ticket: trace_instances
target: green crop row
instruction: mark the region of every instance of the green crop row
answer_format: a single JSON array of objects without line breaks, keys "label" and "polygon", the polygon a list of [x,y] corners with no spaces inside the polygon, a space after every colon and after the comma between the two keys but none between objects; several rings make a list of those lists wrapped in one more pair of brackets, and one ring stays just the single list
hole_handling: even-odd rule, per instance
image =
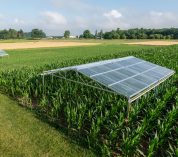
[{"label": "green crop row", "polygon": [[[177,100],[176,96],[178,95],[178,46],[169,46],[171,47],[157,48],[145,51],[141,50],[137,51],[121,52],[115,54],[90,58],[84,60],[78,59],[56,64],[46,65],[43,67],[29,68],[25,67],[20,69],[6,70],[0,72],[0,90],[17,99],[19,103],[32,109],[42,118],[46,118],[51,122],[56,124],[66,129],[69,136],[88,147],[93,149],[99,154],[103,156],[153,156],[165,147],[165,154],[174,155],[177,147],[175,141],[172,137],[177,138],[177,134],[175,129],[178,125],[177,123],[178,118],[177,107]],[[160,85],[157,89],[150,92],[132,104],[129,120],[127,123],[125,120],[127,113],[127,100],[121,96],[96,89],[64,80],[57,77],[45,76],[45,83],[43,87],[41,74],[43,70],[45,70],[74,65],[112,58],[116,58],[128,55],[132,55],[175,70],[176,74],[171,79]],[[69,72],[66,74],[68,78],[77,80],[80,78],[73,72]],[[96,83],[81,75],[79,77],[93,85]]]}]

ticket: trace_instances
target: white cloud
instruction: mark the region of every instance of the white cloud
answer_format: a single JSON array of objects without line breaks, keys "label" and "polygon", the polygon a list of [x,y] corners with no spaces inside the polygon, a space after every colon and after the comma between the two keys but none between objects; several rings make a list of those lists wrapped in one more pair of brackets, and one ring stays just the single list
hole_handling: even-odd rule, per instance
[{"label": "white cloud", "polygon": [[77,25],[78,28],[85,29],[90,26],[90,22],[89,18],[88,20],[79,16],[78,15],[75,19],[74,23],[76,24],[74,26],[76,27]]},{"label": "white cloud", "polygon": [[104,13],[104,16],[108,18],[113,18],[117,19],[122,17],[122,14],[116,10],[111,10],[110,12]]},{"label": "white cloud", "polygon": [[165,14],[162,12],[151,11],[150,14],[151,16],[155,16],[160,17]]},{"label": "white cloud", "polygon": [[43,18],[46,23],[46,24],[57,25],[62,25],[60,24],[65,25],[67,24],[67,20],[66,19],[63,15],[56,12],[49,11],[45,11],[47,12],[44,12],[41,14]]},{"label": "white cloud", "polygon": [[122,9],[122,14],[121,12],[122,18],[111,18],[107,21],[109,22],[102,26],[104,26],[107,28],[113,29],[111,28],[114,27],[114,28],[118,27],[122,29],[137,28],[135,27],[142,28],[140,27],[147,28],[163,28],[178,27],[178,14],[174,13],[176,12],[158,11],[148,11],[150,12],[143,11],[133,10],[135,9],[124,8],[126,9]]},{"label": "white cloud", "polygon": [[15,24],[23,24],[26,23],[22,20],[18,18],[15,18],[14,21]]},{"label": "white cloud", "polygon": [[155,21],[155,22],[159,24],[160,23],[168,22],[169,21],[173,21],[171,22],[177,21],[177,15],[172,14],[174,13],[168,12],[161,12],[151,11],[150,14],[151,19]]},{"label": "white cloud", "polygon": [[41,19],[36,22],[35,28],[39,28],[44,30],[47,34],[48,35],[61,35],[63,34],[65,30],[69,29],[68,26],[70,25],[67,20],[65,16],[60,13],[51,11],[44,11],[46,12],[41,12],[38,18],[39,18]]},{"label": "white cloud", "polygon": [[[105,31],[109,31],[117,28],[126,29],[139,27],[148,28],[153,28],[178,27],[178,16],[177,12],[157,11],[141,11],[128,8],[123,8],[107,10],[103,8],[103,9],[96,7],[91,8],[86,5],[86,9],[85,13],[82,9],[80,11],[70,10],[70,7],[76,7],[75,3],[81,6],[85,3],[80,0],[74,0],[71,4],[67,4],[67,2],[63,0],[59,1],[60,0],[52,0],[61,3],[61,7],[65,5],[64,9],[68,10],[67,16],[65,16],[59,12],[49,11],[42,12],[35,15],[37,17],[27,18],[20,16],[12,16],[6,15],[0,14],[0,29],[6,29],[11,28],[18,29],[22,28],[26,31],[31,31],[31,29],[36,28],[42,29],[49,35],[63,35],[64,31],[69,29],[73,35],[77,35],[81,34],[85,29],[89,29],[94,33],[96,29],[99,30],[103,29]],[[69,20],[65,17],[70,17]],[[62,8],[61,11],[65,11]],[[69,8],[66,7],[69,6]]]},{"label": "white cloud", "polygon": [[98,25],[100,28],[108,31],[112,29],[120,28],[124,29],[128,27],[128,24],[124,14],[117,10],[113,9],[114,10],[111,10],[108,12],[103,13],[103,14],[102,18],[103,17],[99,23],[98,24]]},{"label": "white cloud", "polygon": [[[138,12],[137,14],[130,17],[131,21],[130,22],[131,26],[137,27],[154,28],[159,28],[174,27],[178,27],[178,20],[177,22],[178,15],[172,12],[165,12],[155,11],[151,11],[147,13],[145,12]],[[133,19],[135,20],[132,20]]]}]

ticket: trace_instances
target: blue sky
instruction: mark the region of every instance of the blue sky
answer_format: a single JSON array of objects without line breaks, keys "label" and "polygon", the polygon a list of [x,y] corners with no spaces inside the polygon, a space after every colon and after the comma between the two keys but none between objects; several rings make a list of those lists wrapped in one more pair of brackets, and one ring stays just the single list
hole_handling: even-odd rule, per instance
[{"label": "blue sky", "polygon": [[97,28],[98,30],[102,29],[105,31],[115,29],[117,28],[126,29],[138,27],[151,28],[178,27],[178,0],[148,0],[150,1],[142,0],[0,0],[0,29],[6,29],[11,28],[18,29],[22,28],[26,31],[29,31],[34,28],[38,28],[42,29],[49,35],[62,35],[65,29],[70,29],[72,34],[77,35],[81,33],[85,29],[90,29],[93,33]]}]

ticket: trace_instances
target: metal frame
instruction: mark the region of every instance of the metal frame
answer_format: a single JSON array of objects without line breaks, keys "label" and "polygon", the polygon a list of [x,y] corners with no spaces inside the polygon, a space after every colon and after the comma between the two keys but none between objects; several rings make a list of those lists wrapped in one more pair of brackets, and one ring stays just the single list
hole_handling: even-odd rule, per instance
[{"label": "metal frame", "polygon": [[[8,56],[9,56],[5,51],[1,50],[0,51],[0,58],[2,58]],[[2,52],[2,53],[1,54],[1,52]]]},{"label": "metal frame", "polygon": [[[112,85],[109,85],[107,86],[102,83],[98,83],[98,82],[92,79],[92,77],[95,75],[87,76],[81,72],[79,71],[82,69],[83,69],[99,65],[103,65],[109,63],[120,61],[126,59],[132,58],[132,56],[128,56],[130,57],[126,57],[117,59],[103,61],[80,65],[78,66],[74,66],[62,68],[57,69],[53,70],[45,71],[41,74],[43,78],[43,85],[45,85],[44,78],[47,75],[52,75],[52,80],[54,76],[67,81],[84,85],[90,87],[107,92],[119,95],[121,95],[121,94],[112,90],[108,88]],[[127,97],[123,95],[122,96],[126,97],[128,99],[127,112],[127,121],[129,117],[129,113],[131,109],[131,103],[147,93],[159,85],[170,77],[176,72],[174,71],[173,71],[168,74],[168,75],[157,81],[149,85],[143,89],[139,91],[128,97]],[[65,76],[61,75],[60,71],[61,72],[66,72],[68,71],[74,71],[76,72],[78,77],[81,80],[79,81],[73,80],[66,78],[66,74]],[[89,78],[97,84],[97,86],[94,86],[85,82],[80,76],[79,74],[81,74]],[[146,61],[143,60],[135,64],[138,64]],[[150,69],[153,69],[158,67],[158,65],[157,65],[154,67]],[[57,73],[62,76],[55,75],[55,73]],[[103,88],[102,85],[106,87],[107,88]],[[126,65],[125,67],[121,67],[123,68],[127,67]],[[137,76],[137,74],[133,76]],[[145,72],[144,70],[143,74]],[[43,90],[45,89],[44,87]],[[122,79],[121,81],[123,81]],[[140,72],[139,74],[140,75]]]},{"label": "metal frame", "polygon": [[130,98],[129,101],[131,103],[136,100],[140,97],[142,96],[153,89],[158,86],[165,81],[175,73],[176,72],[173,72],[171,73],[167,76],[155,83],[151,85],[149,86],[151,87],[149,87],[144,90],[140,92],[136,95]]},{"label": "metal frame", "polygon": [[[54,77],[55,77],[66,80],[67,81],[79,84],[90,87],[103,91],[108,92],[113,94],[117,94],[116,92],[109,89],[106,89],[102,87],[99,83],[92,80],[94,83],[98,85],[99,86],[96,86],[89,84],[85,82],[84,81],[80,76],[78,71],[72,70],[76,72],[77,76],[79,76],[79,77],[81,81],[82,82],[74,80],[66,78],[66,76],[63,76],[60,72],[60,71],[58,72],[59,76],[54,74],[54,73],[49,74],[50,75],[52,76],[52,80],[53,78]],[[45,76],[48,75],[48,74],[42,74],[41,73],[43,86],[45,86]],[[81,72],[80,74],[82,74]],[[44,91],[44,88],[43,89]]]},{"label": "metal frame", "polygon": [[5,55],[0,55],[1,59],[2,58],[10,55],[7,54],[3,54]]},{"label": "metal frame", "polygon": [[60,71],[69,70],[79,70],[87,68],[92,67],[99,65],[103,64],[102,65],[110,63],[113,63],[119,61],[125,60],[131,58],[133,58],[133,56],[129,56],[127,57],[117,59],[113,59],[107,60],[96,62],[85,64],[80,65],[76,66],[71,66],[57,69],[46,71],[43,72],[43,75],[49,75],[53,73],[56,73]]},{"label": "metal frame", "polygon": [[[5,51],[1,50],[0,51],[0,56],[2,64],[3,62],[3,58],[5,57],[9,57],[9,53],[8,55]],[[2,52],[4,53],[1,53]]]}]

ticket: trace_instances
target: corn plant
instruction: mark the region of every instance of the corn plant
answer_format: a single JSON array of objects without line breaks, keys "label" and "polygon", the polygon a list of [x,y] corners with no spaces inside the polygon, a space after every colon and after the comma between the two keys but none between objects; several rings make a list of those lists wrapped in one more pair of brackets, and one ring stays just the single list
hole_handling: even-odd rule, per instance
[{"label": "corn plant", "polygon": [[[178,84],[178,53],[177,55],[178,46],[171,46],[169,47],[161,47],[148,50],[146,52],[142,50],[137,51],[121,52],[108,55],[103,55],[96,57],[92,57],[85,59],[78,59],[62,62],[58,62],[46,65],[42,67],[38,66],[29,68],[25,67],[18,69],[0,71],[0,91],[5,93],[18,100],[21,104],[34,110],[41,117],[48,118],[49,121],[66,128],[69,136],[75,134],[80,141],[90,148],[96,149],[100,156],[152,156],[159,155],[159,151],[166,151],[160,155],[176,156],[177,141],[174,139],[177,139],[177,108],[178,100],[177,96]],[[138,101],[133,103],[132,106],[128,123],[125,122],[127,107],[127,100],[120,96],[77,84],[68,82],[57,77],[45,76],[45,82],[44,87],[42,78],[39,74],[44,70],[54,69],[59,67],[63,67],[82,64],[101,60],[122,57],[132,55],[175,70],[176,74],[169,80],[157,88],[157,92],[153,91],[142,97]],[[70,72],[66,74],[68,78],[78,80],[79,78],[75,73]],[[85,81],[95,86],[95,83],[82,75],[80,77]],[[177,103],[169,103],[175,99]]]}]

